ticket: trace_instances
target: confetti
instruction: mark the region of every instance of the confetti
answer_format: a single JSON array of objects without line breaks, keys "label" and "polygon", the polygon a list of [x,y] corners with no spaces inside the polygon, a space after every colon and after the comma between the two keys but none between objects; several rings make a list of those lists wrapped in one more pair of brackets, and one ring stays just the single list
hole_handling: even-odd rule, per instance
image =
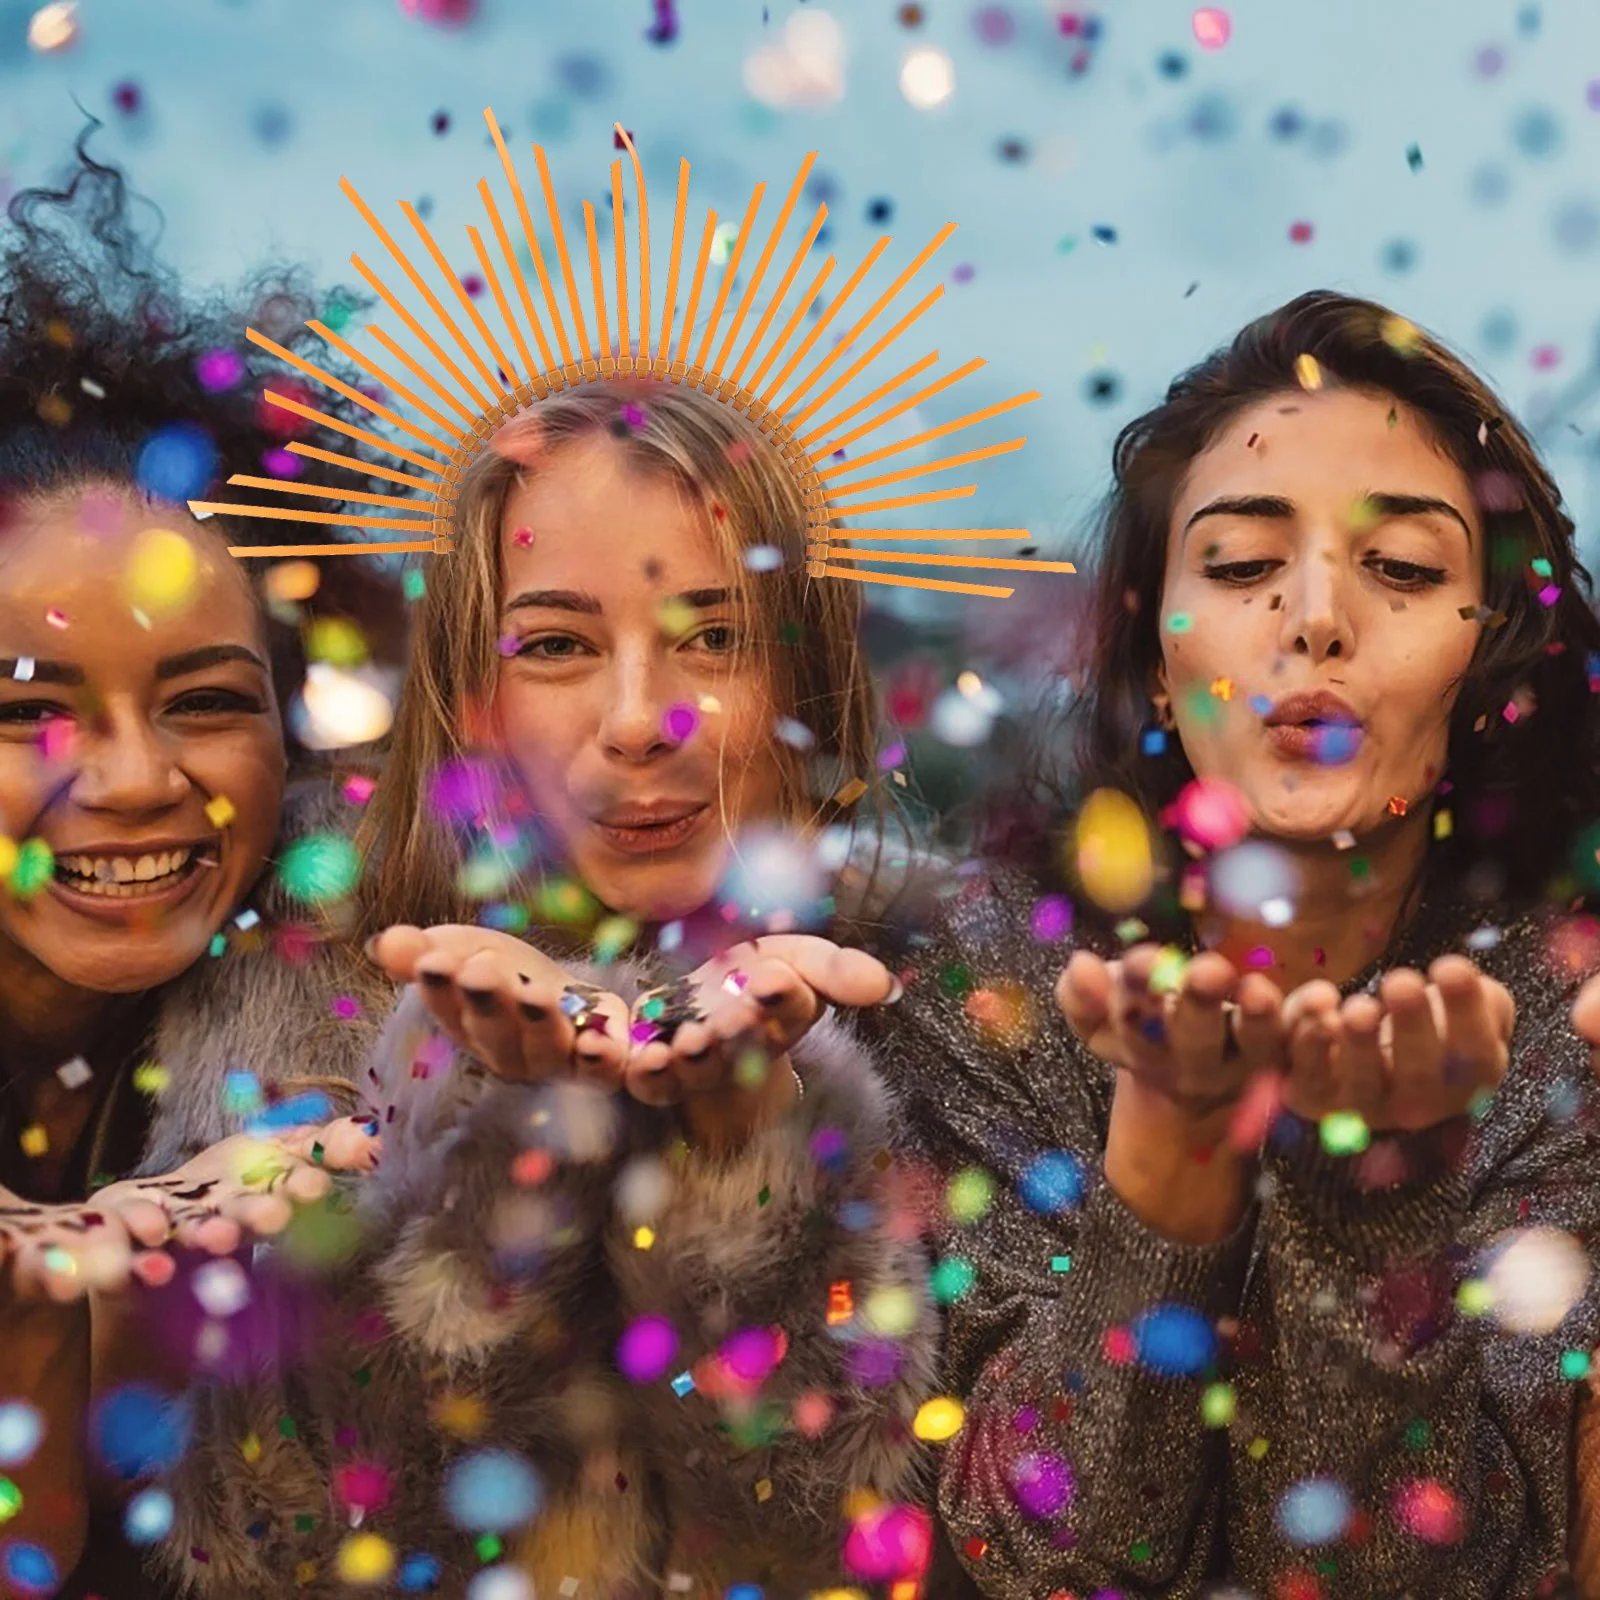
[{"label": "confetti", "polygon": [[1231,36],[1231,18],[1226,10],[1214,6],[1197,9],[1192,15],[1191,24],[1194,37],[1202,49],[1214,51],[1222,49],[1228,43]]},{"label": "confetti", "polygon": [[631,1381],[637,1384],[653,1383],[666,1374],[678,1350],[678,1335],[669,1320],[656,1316],[638,1318],[626,1328],[617,1342],[616,1357],[619,1370]]},{"label": "confetti", "polygon": [[34,1455],[46,1432],[43,1414],[26,1402],[19,1400],[0,1401],[0,1468],[14,1468],[24,1464]]},{"label": "confetti", "polygon": [[1292,1544],[1304,1547],[1318,1547],[1335,1542],[1344,1534],[1354,1511],[1348,1492],[1337,1481],[1314,1476],[1295,1483],[1280,1498],[1276,1511],[1276,1521],[1285,1538]]},{"label": "confetti", "polygon": [[232,802],[226,796],[217,796],[207,803],[204,811],[210,825],[219,830],[226,828],[235,819],[237,812]]},{"label": "confetti", "polygon": [[83,1055],[78,1055],[58,1066],[55,1075],[65,1088],[71,1091],[81,1087],[92,1079],[93,1072]]},{"label": "confetti", "polygon": [[954,1437],[962,1428],[965,1418],[964,1409],[960,1400],[952,1397],[938,1397],[924,1402],[919,1408],[913,1419],[913,1432],[917,1438],[930,1442],[944,1442]]},{"label": "confetti", "polygon": [[929,47],[909,51],[902,62],[899,79],[902,95],[914,107],[921,110],[932,110],[948,101],[955,91],[954,63],[945,52]]},{"label": "confetti", "polygon": [[53,53],[66,49],[76,42],[80,31],[77,16],[77,6],[74,0],[58,0],[58,3],[47,4],[33,14],[28,25],[27,36],[30,47],[41,53]]},{"label": "confetti", "polygon": [[396,1556],[393,1546],[379,1535],[371,1532],[356,1532],[342,1542],[336,1554],[335,1565],[339,1579],[348,1584],[365,1587],[386,1583],[394,1569]]},{"label": "confetti", "polygon": [[1497,1324],[1512,1334],[1543,1335],[1554,1331],[1583,1296],[1591,1277],[1591,1266],[1581,1244],[1569,1234],[1547,1227],[1522,1228],[1494,1250],[1483,1276]]},{"label": "confetti", "polygon": [[1304,353],[1296,357],[1294,365],[1296,380],[1300,387],[1307,392],[1314,392],[1323,386],[1323,377],[1321,368],[1314,356]]},{"label": "confetti", "polygon": [[454,1464],[444,1488],[445,1507],[454,1525],[472,1533],[508,1533],[526,1524],[537,1514],[544,1497],[539,1477],[523,1457],[505,1450],[483,1450]]},{"label": "confetti", "polygon": [[1077,872],[1087,894],[1104,910],[1115,912],[1131,910],[1148,896],[1154,876],[1154,854],[1149,829],[1142,811],[1132,799],[1116,790],[1102,789],[1091,794],[1078,814],[1073,837],[1073,856]]}]

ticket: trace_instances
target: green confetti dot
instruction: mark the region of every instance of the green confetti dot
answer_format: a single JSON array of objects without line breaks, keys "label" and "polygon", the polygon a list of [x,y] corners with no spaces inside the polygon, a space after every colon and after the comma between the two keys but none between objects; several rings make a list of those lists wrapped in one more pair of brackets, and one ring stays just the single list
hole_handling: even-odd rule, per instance
[{"label": "green confetti dot", "polygon": [[973,987],[973,979],[971,971],[964,964],[954,963],[940,969],[937,980],[941,989],[948,996],[959,999],[965,997]]},{"label": "green confetti dot", "polygon": [[279,1417],[278,1430],[281,1436],[287,1439],[298,1439],[298,1428],[294,1418],[287,1413]]},{"label": "green confetti dot", "polygon": [[1167,628],[1170,633],[1177,634],[1183,634],[1189,632],[1193,625],[1193,619],[1188,613],[1180,612],[1174,614],[1168,619]]},{"label": "green confetti dot", "polygon": [[968,1168],[954,1176],[947,1187],[946,1196],[947,1212],[953,1222],[964,1224],[976,1221],[988,1211],[993,1201],[996,1186],[993,1176],[981,1168]]},{"label": "green confetti dot", "polygon": [[1433,1426],[1426,1418],[1414,1418],[1407,1425],[1405,1432],[1405,1443],[1408,1449],[1419,1452],[1428,1448],[1433,1439]]},{"label": "green confetti dot", "polygon": [[1560,1361],[1560,1373],[1564,1380],[1576,1382],[1586,1377],[1590,1371],[1591,1361],[1588,1353],[1580,1349],[1570,1349],[1563,1352]]},{"label": "green confetti dot", "polygon": [[1148,1540],[1138,1540],[1131,1545],[1129,1551],[1130,1560],[1139,1564],[1147,1562],[1151,1559],[1152,1547]]},{"label": "green confetti dot", "polygon": [[211,938],[208,947],[208,953],[211,958],[219,958],[226,952],[226,940],[223,933],[219,932]]},{"label": "green confetti dot", "polygon": [[1052,1256],[1051,1263],[1051,1272],[1056,1273],[1066,1273],[1070,1271],[1072,1266],[1072,1258],[1070,1254]]},{"label": "green confetti dot", "polygon": [[1201,1408],[1202,1420],[1207,1427],[1220,1428],[1229,1426],[1235,1417],[1237,1405],[1235,1392],[1229,1383],[1213,1383],[1206,1388],[1202,1395]]},{"label": "green confetti dot", "polygon": [[17,1485],[10,1478],[0,1477],[0,1525],[9,1520],[21,1510],[23,1503],[23,1496]]},{"label": "green confetti dot", "polygon": [[315,1530],[317,1518],[312,1514],[308,1513],[297,1513],[294,1520],[295,1531],[301,1533],[309,1533]]},{"label": "green confetti dot", "polygon": [[426,576],[420,569],[414,568],[404,574],[402,580],[402,589],[405,599],[411,603],[423,598],[426,592]]},{"label": "green confetti dot", "polygon": [[769,1187],[763,1186],[757,1197],[758,1207],[764,1207],[770,1202],[771,1196],[771,1192]]},{"label": "green confetti dot", "polygon": [[285,849],[278,865],[278,881],[292,898],[314,904],[321,904],[346,898],[357,885],[361,869],[360,857],[351,841],[340,834],[312,834],[293,842]]},{"label": "green confetti dot", "polygon": [[370,1385],[372,1373],[370,1367],[364,1366],[354,1371],[353,1380],[357,1388],[364,1389]]},{"label": "green confetti dot", "polygon": [[1483,1279],[1468,1278],[1461,1283],[1455,1296],[1457,1308],[1465,1317],[1475,1318],[1487,1315],[1493,1307],[1494,1297],[1489,1283]]},{"label": "green confetti dot", "polygon": [[970,1292],[975,1282],[976,1274],[973,1265],[962,1257],[950,1256],[940,1261],[930,1274],[930,1289],[939,1304],[950,1304],[960,1300]]},{"label": "green confetti dot", "polygon": [[1532,570],[1538,575],[1547,579],[1553,576],[1552,564],[1547,558],[1537,557],[1531,563]]},{"label": "green confetti dot", "polygon": [[780,625],[779,633],[780,641],[786,645],[798,645],[802,638],[802,629],[798,624],[791,622],[786,622]]},{"label": "green confetti dot", "polygon": [[1321,1120],[1320,1129],[1321,1141],[1325,1150],[1332,1155],[1351,1155],[1360,1153],[1369,1147],[1371,1138],[1369,1129],[1358,1113],[1345,1111],[1330,1113]]},{"label": "green confetti dot", "polygon": [[42,891],[54,876],[54,856],[48,844],[43,839],[29,839],[20,846],[15,863],[12,868],[9,881],[12,892],[20,898],[28,898]]},{"label": "green confetti dot", "polygon": [[486,1564],[497,1560],[503,1551],[503,1543],[495,1533],[484,1533],[476,1542],[475,1548],[480,1560]]}]

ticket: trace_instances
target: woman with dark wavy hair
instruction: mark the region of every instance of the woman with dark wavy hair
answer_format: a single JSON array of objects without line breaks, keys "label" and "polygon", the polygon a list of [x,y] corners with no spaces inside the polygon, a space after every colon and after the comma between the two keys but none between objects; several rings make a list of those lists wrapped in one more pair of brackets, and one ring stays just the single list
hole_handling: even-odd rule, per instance
[{"label": "woman with dark wavy hair", "polygon": [[[83,140],[68,184],[15,196],[0,253],[0,1389],[7,1416],[7,1519],[0,1527],[0,1593],[135,1593],[138,1560],[121,1539],[112,1481],[146,1476],[152,1421],[130,1431],[101,1414],[93,1429],[106,1482],[95,1477],[85,1431],[93,1392],[143,1405],[125,1383],[155,1344],[118,1292],[143,1282],[142,1312],[181,1312],[165,1242],[228,1253],[245,1232],[271,1232],[288,1220],[283,1196],[310,1197],[328,1182],[310,1163],[317,1133],[292,1134],[241,1174],[236,1133],[296,1071],[350,1078],[370,1033],[329,1013],[330,997],[374,986],[270,879],[288,780],[307,772],[309,755],[285,732],[283,712],[303,680],[305,608],[263,587],[264,568],[229,556],[260,524],[197,523],[182,503],[232,473],[287,472],[295,418],[263,403],[263,370],[242,335],[247,316],[275,320],[285,339],[312,309],[305,289],[283,274],[261,279],[234,300],[199,304],[180,295],[133,227],[124,177],[88,156]],[[400,609],[365,564],[343,560],[323,572],[317,610],[392,640]],[[331,1165],[365,1159],[366,1134],[345,1118],[320,1134]],[[333,1103],[313,1094],[269,1122],[329,1122]],[[299,570],[294,592],[309,597],[317,574]],[[192,1358],[168,1329],[167,1354]]]},{"label": "woman with dark wavy hair", "polygon": [[951,1224],[950,1385],[967,1410],[942,1466],[940,1511],[977,1587],[999,1597],[1114,1591],[1189,1597],[1230,1580],[1260,1595],[1523,1596],[1565,1573],[1574,1376],[1600,1328],[1588,1257],[1600,1218],[1595,1087],[1566,1011],[1584,933],[1561,909],[1594,885],[1600,770],[1591,686],[1600,666],[1600,633],[1556,488],[1525,434],[1471,369],[1431,337],[1376,304],[1319,291],[1254,321],[1121,433],[1104,521],[1073,779],[1079,917],[1054,1016],[1030,1016],[1028,998],[1056,981],[1065,911],[1044,876],[1002,870],[972,885],[913,959],[924,978],[879,1030],[891,1077],[946,1168],[986,1169],[999,1183]]}]

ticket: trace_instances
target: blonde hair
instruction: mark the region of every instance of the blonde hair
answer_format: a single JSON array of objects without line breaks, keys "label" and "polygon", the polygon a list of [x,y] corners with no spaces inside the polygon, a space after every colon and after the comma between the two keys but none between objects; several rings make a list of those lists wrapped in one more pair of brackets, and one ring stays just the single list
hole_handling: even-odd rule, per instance
[{"label": "blonde hair", "polygon": [[[367,860],[362,925],[365,933],[399,922],[472,921],[473,908],[457,884],[460,848],[427,802],[429,782],[447,763],[469,754],[468,712],[489,703],[501,664],[498,643],[504,595],[500,553],[502,520],[508,498],[551,454],[573,440],[605,431],[637,471],[670,479],[689,497],[729,571],[776,717],[794,718],[812,731],[816,747],[805,757],[776,736],[769,747],[779,755],[783,816],[791,825],[811,829],[835,819],[832,797],[844,781],[873,774],[878,710],[872,683],[858,647],[859,593],[844,583],[813,581],[805,573],[806,510],[793,474],[755,425],[725,403],[686,386],[626,379],[553,395],[505,425],[463,474],[455,505],[455,553],[430,562],[382,780],[364,818],[359,841]],[[773,547],[782,561],[770,570],[752,571],[745,554],[756,546]]]}]

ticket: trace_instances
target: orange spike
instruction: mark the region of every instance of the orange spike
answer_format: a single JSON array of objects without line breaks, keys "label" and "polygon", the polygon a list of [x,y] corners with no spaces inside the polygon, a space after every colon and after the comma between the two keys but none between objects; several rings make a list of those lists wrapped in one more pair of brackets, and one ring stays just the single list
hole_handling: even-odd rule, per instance
[{"label": "orange spike", "polygon": [[324,385],[444,455],[448,455],[454,447],[410,423],[397,413],[254,330],[246,329],[246,336],[249,341],[268,351]]},{"label": "orange spike", "polygon": [[999,416],[1039,398],[1038,392],[1030,392],[985,408],[867,454],[818,474],[823,479],[833,478],[845,472],[854,471],[892,457],[905,451]]},{"label": "orange spike", "polygon": [[226,481],[232,486],[260,488],[304,496],[416,511],[440,504],[436,496],[430,494],[428,500],[420,502],[414,497],[385,496],[284,479],[235,474]]},{"label": "orange spike", "polygon": [[674,365],[685,365],[687,348],[692,331],[717,222],[717,213],[712,209],[708,214],[701,244]]},{"label": "orange spike", "polygon": [[688,195],[690,163],[684,158],[680,163],[673,236],[669,264],[665,308],[657,360],[664,361],[669,359],[672,333],[676,312],[676,304],[682,245]]},{"label": "orange spike", "polygon": [[583,204],[586,239],[591,269],[593,291],[598,320],[599,358],[602,362],[611,360],[611,348],[602,275],[599,256],[594,209],[586,200]]},{"label": "orange spike", "polygon": [[752,358],[785,298],[800,267],[809,254],[828,214],[828,206],[822,205],[818,209],[777,290],[729,377],[730,382],[738,385],[746,366]]},{"label": "orange spike", "polygon": [[621,161],[616,160],[611,167],[613,206],[613,225],[618,327],[618,361],[631,354],[627,288],[626,243],[623,208]]},{"label": "orange spike", "polygon": [[1075,573],[1076,569],[1071,562],[1012,558],[995,558],[865,549],[861,550],[830,550],[830,560],[888,560],[903,564],[968,567],[987,570],[1043,571]]},{"label": "orange spike", "polygon": [[432,473],[442,478],[443,472],[436,462],[367,430],[360,428],[273,391],[265,390],[262,397],[267,404],[287,411],[304,419],[317,422],[331,430],[352,438]]},{"label": "orange spike", "polygon": [[826,538],[829,543],[850,542],[863,538],[903,541],[999,541],[1026,542],[1029,537],[1029,529],[868,529],[833,526],[827,529]]},{"label": "orange spike", "polygon": [[575,277],[569,254],[546,158],[542,146],[533,146],[560,267],[575,323],[582,358],[586,363],[595,360],[590,344],[587,325],[579,301]]},{"label": "orange spike", "polygon": [[520,374],[506,366],[514,381],[529,382],[539,373],[521,332],[477,228],[469,224],[466,230],[485,279],[489,285],[504,324],[510,333],[523,364]]},{"label": "orange spike", "polygon": [[[550,348],[520,265],[486,179],[479,181],[479,193],[492,226],[504,261],[515,285],[541,354],[543,367],[535,367],[530,355],[527,360],[530,373],[549,371],[557,364]],[[524,348],[519,327],[508,318],[508,324],[520,348]]]},{"label": "orange spike", "polygon": [[[816,459],[823,459],[872,432],[984,367],[987,363],[979,357],[946,375],[845,435],[831,439],[827,445],[816,453]],[[868,401],[856,404],[806,435],[802,443],[808,446],[812,440],[830,434],[834,428],[849,420],[874,400],[870,396]],[[976,413],[968,420],[976,420]]]},{"label": "orange spike", "polygon": [[[500,371],[508,375],[513,371],[512,365],[503,353],[458,275],[451,267],[411,202],[401,201],[401,209],[421,239],[436,267],[449,283],[459,303],[493,357]],[[505,399],[508,391],[497,373],[484,362],[478,350],[430,298],[429,305],[442,319],[460,348],[498,399]]]},{"label": "orange spike", "polygon": [[572,364],[572,354],[564,324],[522,187],[499,127],[490,109],[486,108],[484,114],[508,181],[540,283],[564,365]]},{"label": "orange spike", "polygon": [[[804,391],[802,387],[779,410],[792,427],[798,428],[866,369],[933,305],[944,295],[943,284],[937,286],[836,379],[830,386],[817,396],[793,419],[787,417],[788,406]],[[841,343],[847,345],[854,333]]]},{"label": "orange spike", "polygon": [[[824,427],[816,428],[798,440],[803,448],[835,427],[841,418],[847,418],[869,408],[911,379],[919,375],[938,361],[939,351],[933,351],[908,368],[904,369],[857,402]],[[824,454],[816,459],[827,459]]]},{"label": "orange spike", "polygon": [[725,371],[729,355],[758,292],[779,241],[787,227],[806,180],[816,159],[816,152],[806,156],[782,206],[761,256],[736,312],[725,340],[717,355],[715,364],[718,371]]},{"label": "orange spike", "polygon": [[769,369],[787,345],[831,274],[836,263],[834,257],[830,255],[825,260],[817,275],[795,309],[747,385],[751,391],[757,390]]},{"label": "orange spike", "polygon": [[189,501],[189,509],[196,514],[214,514],[340,525],[344,524],[418,532],[431,531],[432,521],[416,522],[394,519],[361,517],[308,511],[295,507],[282,507]]},{"label": "orange spike", "polygon": [[469,428],[478,418],[478,414],[470,410],[447,390],[379,325],[371,324],[363,330],[440,399],[465,420]]},{"label": "orange spike", "polygon": [[309,445],[297,440],[286,445],[288,452],[304,456],[369,476],[432,492],[438,487],[414,476],[378,466],[358,459]]},{"label": "orange spike", "polygon": [[1014,589],[885,573],[857,571],[820,562],[811,562],[806,570],[810,576],[839,578],[864,583],[999,598],[1007,598],[1014,594]]},{"label": "orange spike", "polygon": [[697,368],[705,370],[707,357],[745,250],[765,191],[766,183],[758,183],[753,192],[728,261],[725,266],[711,316],[694,363]]},{"label": "orange spike", "polygon": [[229,547],[229,554],[237,558],[322,557],[368,555],[398,553],[433,553],[434,546],[431,540],[418,542],[361,542],[347,544],[252,546]]},{"label": "orange spike", "polygon": [[928,474],[972,464],[1016,451],[1026,443],[1025,437],[1013,440],[895,471],[848,485],[830,489],[829,496],[834,502],[844,497],[906,481]]},{"label": "orange spike", "polygon": [[819,318],[806,338],[760,397],[763,404],[770,406],[774,395],[788,380],[794,370],[817,342],[833,319],[844,306],[891,241],[885,237],[878,240],[835,298]]},{"label": "orange spike", "polygon": [[947,224],[902,272],[849,332],[835,344],[788,398],[782,408],[784,412],[799,401],[810,389],[851,346],[941,247],[955,229],[955,224]]},{"label": "orange spike", "polygon": [[463,392],[469,396],[480,414],[488,409],[490,401],[480,393],[462,370],[409,311],[367,265],[359,255],[353,255],[350,262],[356,271],[437,361],[454,379]]},{"label": "orange spike", "polygon": [[631,159],[634,170],[639,209],[640,327],[638,345],[638,357],[640,364],[648,364],[649,358],[651,304],[650,283],[650,253],[647,188],[641,162],[631,137],[627,131],[617,124],[616,131]]},{"label": "orange spike", "polygon": [[914,505],[932,503],[970,497],[975,493],[975,486],[964,487],[932,491],[926,491],[913,495],[888,499],[850,508],[847,512],[840,511],[838,515],[862,515]]},{"label": "orange spike", "polygon": [[310,329],[364,370],[386,389],[397,395],[439,427],[459,446],[465,444],[467,437],[447,418],[414,394],[384,369],[373,362],[348,342],[319,321],[313,321],[306,324]]}]

